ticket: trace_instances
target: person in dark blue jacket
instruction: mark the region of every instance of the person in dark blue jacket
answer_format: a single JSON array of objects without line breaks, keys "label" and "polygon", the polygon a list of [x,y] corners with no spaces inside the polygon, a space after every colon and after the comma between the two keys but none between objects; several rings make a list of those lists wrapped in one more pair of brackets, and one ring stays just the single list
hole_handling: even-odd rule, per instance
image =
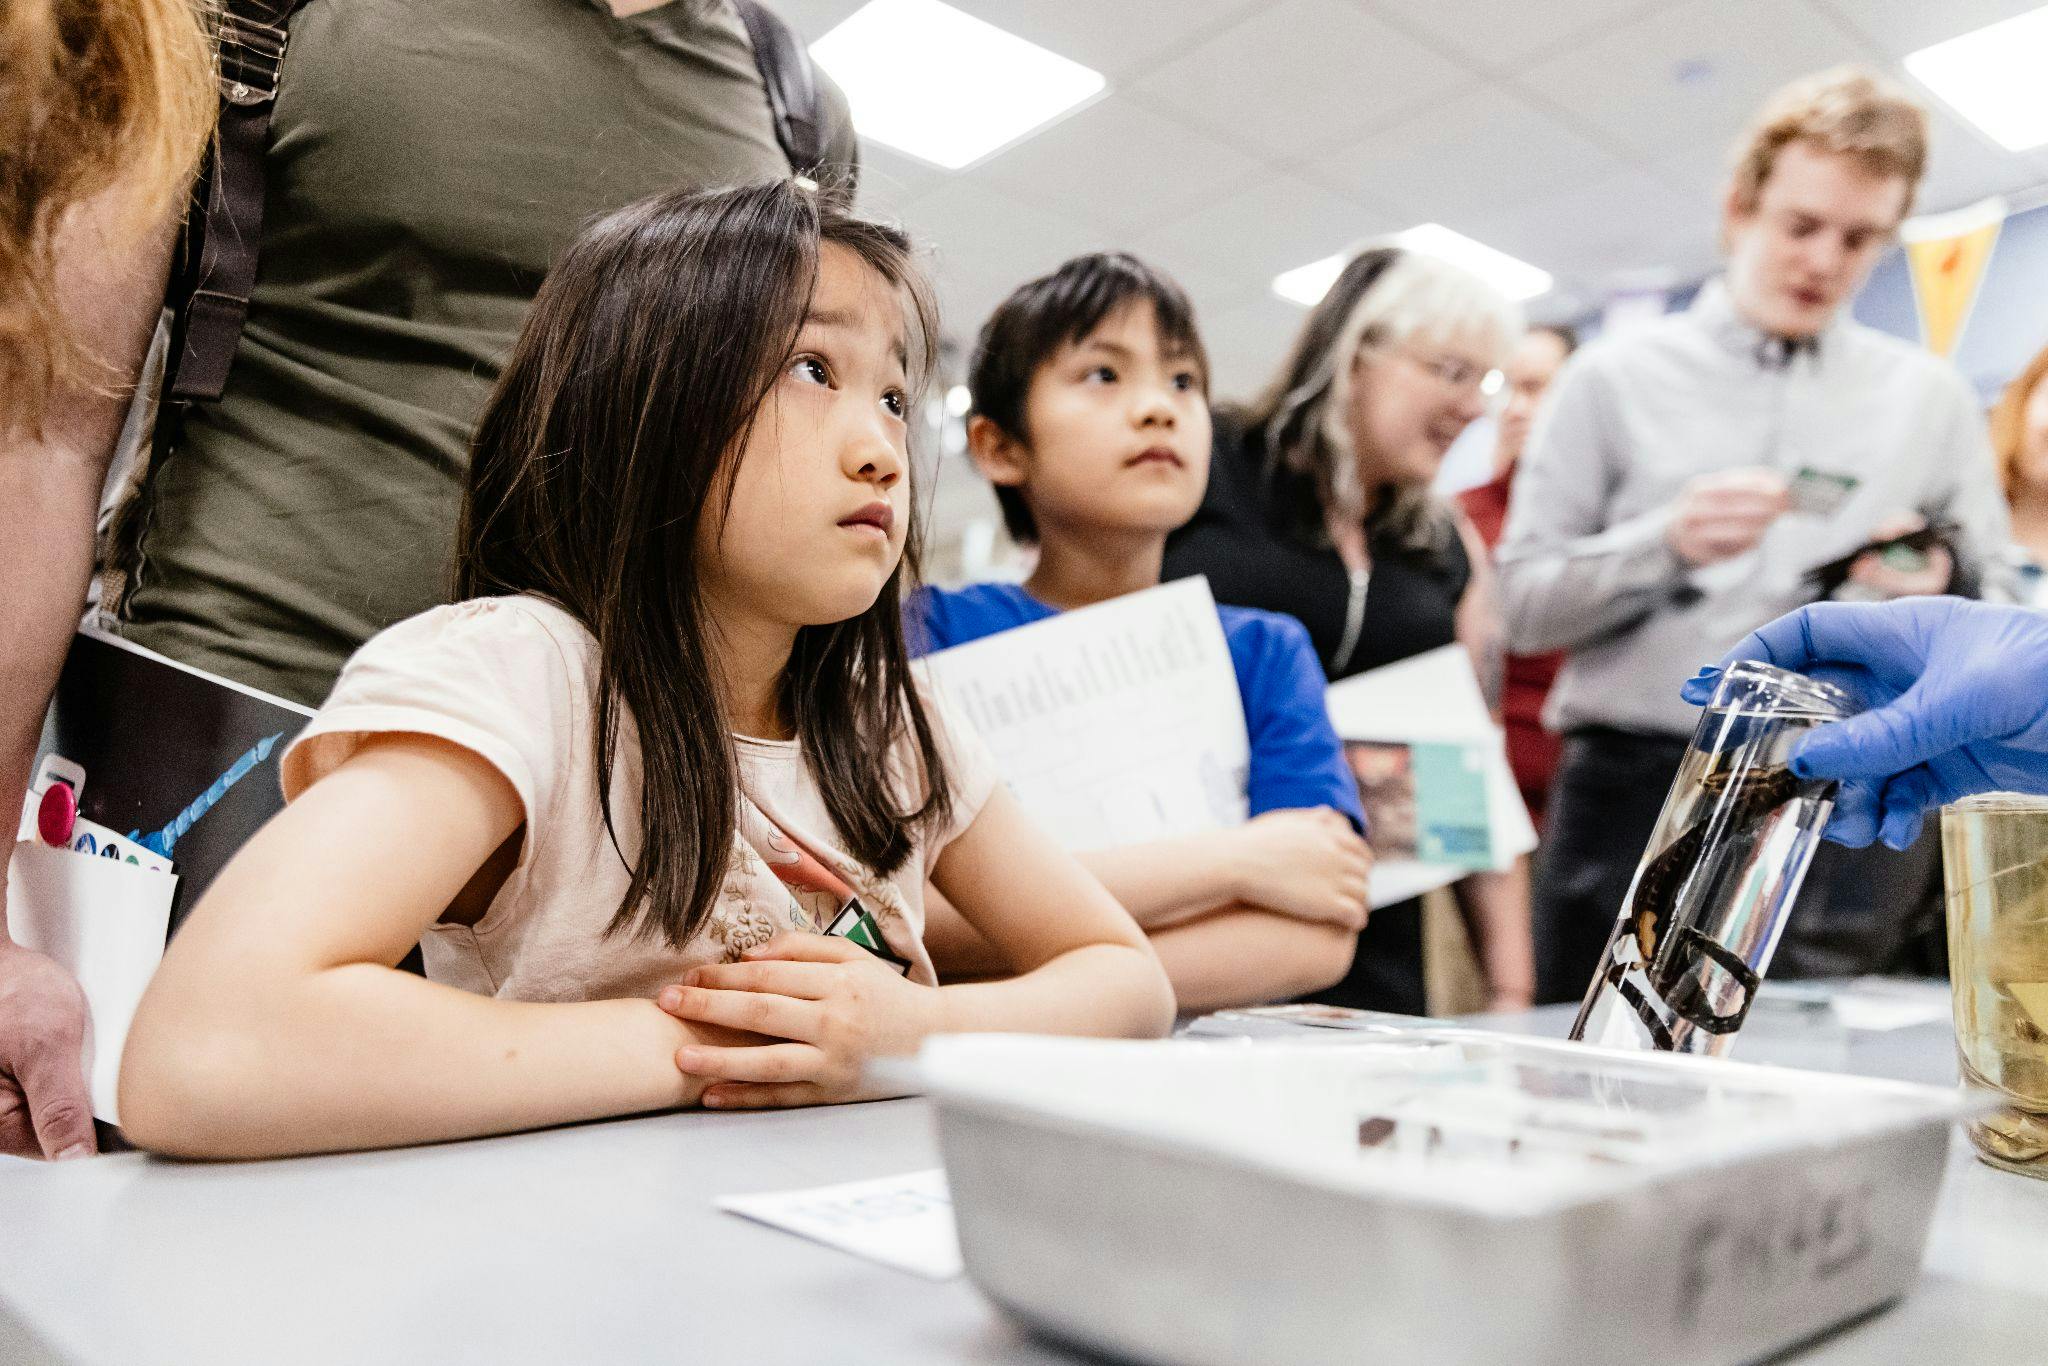
[{"label": "person in dark blue jacket", "polygon": [[[1127,254],[1081,256],[1012,293],[985,324],[970,371],[969,451],[994,486],[1011,536],[1038,549],[1036,565],[1024,584],[984,583],[953,591],[922,588],[905,608],[912,650],[940,650],[1159,584],[1166,536],[1194,515],[1206,486],[1211,444],[1206,358],[1187,297],[1171,279]],[[1323,673],[1305,628],[1292,617],[1225,606],[1218,609],[1242,697],[1250,749],[1247,824],[1201,836],[1087,853],[1081,857],[1147,930],[1187,1013],[1290,998],[1323,989],[1344,976],[1367,914],[1370,855],[1355,781],[1325,710]],[[963,922],[934,906],[926,940],[942,976],[999,971],[1005,967]]]}]

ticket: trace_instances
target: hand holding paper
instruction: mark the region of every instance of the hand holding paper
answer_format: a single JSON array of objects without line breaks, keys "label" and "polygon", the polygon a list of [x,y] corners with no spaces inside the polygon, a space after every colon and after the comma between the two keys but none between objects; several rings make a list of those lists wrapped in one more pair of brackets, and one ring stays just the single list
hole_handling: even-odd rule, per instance
[{"label": "hand holding paper", "polygon": [[[172,901],[180,879],[174,874],[35,842],[16,843],[6,874],[10,933],[19,947],[36,949],[62,980],[78,1007],[68,1030],[43,1035],[52,1056],[43,1066],[64,1066],[67,1077],[77,1077],[82,1060],[90,1088],[62,1097],[60,1114],[68,1117],[73,1102],[81,1109],[84,1138],[89,1145],[93,1116],[118,1125],[117,1096],[119,1068],[129,1024],[164,950]],[[12,1023],[5,1010],[6,982],[0,977],[0,1057],[9,1045]],[[44,1149],[56,1156],[68,1148],[52,1148],[45,1132]],[[38,1132],[47,1129],[47,1121],[37,1113]],[[31,1090],[32,1109],[44,1106]]]},{"label": "hand holding paper", "polygon": [[[1451,645],[1357,675],[1332,686],[1326,694],[1332,721],[1341,739],[1370,747],[1406,749],[1408,774],[1415,792],[1407,822],[1414,827],[1403,842],[1392,821],[1372,833],[1379,856],[1372,873],[1372,906],[1383,907],[1453,882],[1478,869],[1508,870],[1536,845],[1536,835],[1509,768],[1499,730],[1492,723],[1468,655],[1461,646]],[[1346,743],[1355,770],[1362,769],[1361,745]]]},{"label": "hand holding paper", "polygon": [[1197,577],[1138,592],[935,653],[924,662],[932,680],[966,715],[989,747],[1008,786],[1037,824],[1070,851],[1104,849],[1212,831],[1241,824],[1247,813],[1248,735],[1229,648],[1206,581]]},{"label": "hand holding paper", "polygon": [[[0,936],[0,1154],[59,1158],[89,1155],[96,1151],[91,1110],[79,1055],[86,1026],[86,1003],[78,984],[56,961]],[[5,887],[0,885],[0,918],[7,910]]]}]

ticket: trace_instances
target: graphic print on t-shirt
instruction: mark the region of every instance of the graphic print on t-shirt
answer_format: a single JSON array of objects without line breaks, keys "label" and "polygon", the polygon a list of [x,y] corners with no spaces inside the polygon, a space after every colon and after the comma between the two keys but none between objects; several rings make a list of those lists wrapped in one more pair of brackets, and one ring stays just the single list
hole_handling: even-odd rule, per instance
[{"label": "graphic print on t-shirt", "polygon": [[742,819],[743,835],[791,895],[791,921],[799,927],[848,940],[876,955],[906,977],[912,964],[889,946],[873,913],[859,899],[847,882],[751,803],[744,804],[748,815],[758,819]]}]

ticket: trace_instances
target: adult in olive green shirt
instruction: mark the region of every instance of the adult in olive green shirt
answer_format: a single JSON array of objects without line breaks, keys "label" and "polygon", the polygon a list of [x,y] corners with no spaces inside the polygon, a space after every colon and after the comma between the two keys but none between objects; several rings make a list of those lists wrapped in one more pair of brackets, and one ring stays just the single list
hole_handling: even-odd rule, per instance
[{"label": "adult in olive green shirt", "polygon": [[[377,630],[445,599],[469,431],[551,259],[586,219],[660,189],[737,183],[789,173],[743,26],[728,0],[311,0],[293,16],[271,133],[260,262],[248,318],[222,400],[193,410],[178,441],[144,486],[120,617],[124,634],[172,658],[308,704],[321,700],[348,654]],[[0,812],[19,810],[47,701],[90,574],[96,505],[127,402],[116,385],[75,389],[39,440],[11,440],[0,453],[0,560],[10,579],[0,598]],[[84,1005],[74,985],[47,961],[8,942],[0,927],[0,1111],[64,1112],[66,1134],[78,1134],[87,1100],[76,1066]],[[171,254],[168,228],[141,251],[115,251],[85,217],[60,245],[59,278],[68,316],[118,375],[140,373]],[[826,81],[828,170],[851,179],[856,147],[843,96]],[[65,1079],[27,1095],[23,1074]]]},{"label": "adult in olive green shirt", "polygon": [[[788,173],[741,21],[723,0],[682,0],[621,18],[599,0],[314,0],[294,16],[274,119],[258,280],[225,395],[190,412],[176,447],[148,483],[132,581],[119,607],[122,634],[174,658],[310,705],[322,700],[345,658],[375,631],[444,600],[469,432],[550,259],[588,218],[665,187],[722,185]],[[843,99],[833,90],[833,151],[850,168],[855,146]]]}]

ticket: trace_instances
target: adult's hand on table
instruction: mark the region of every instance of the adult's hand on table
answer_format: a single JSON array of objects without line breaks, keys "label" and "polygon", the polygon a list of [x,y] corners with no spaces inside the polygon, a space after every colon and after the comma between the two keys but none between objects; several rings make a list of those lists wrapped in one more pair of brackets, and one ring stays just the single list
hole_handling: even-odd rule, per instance
[{"label": "adult's hand on table", "polygon": [[[1975,793],[2006,790],[2048,795],[2048,613],[1946,597],[1917,597],[1881,604],[1820,603],[1794,611],[1745,638],[1722,661],[1757,660],[1821,678],[1845,689],[1865,710],[1845,720],[1816,728],[1802,741],[1791,762],[1796,774],[1842,783],[1826,836],[1857,848],[1878,840],[1901,850],[1917,839],[1926,811]],[[1697,705],[1707,702],[1720,670],[1706,669],[1684,685],[1684,697]]]},{"label": "adult's hand on table", "polygon": [[[87,1020],[86,1002],[78,983],[54,960],[0,937],[0,1153],[18,1156],[61,1158],[88,1156],[97,1151],[88,1089],[81,1065],[81,1047]],[[5,914],[5,885],[0,883],[0,918]]]}]

